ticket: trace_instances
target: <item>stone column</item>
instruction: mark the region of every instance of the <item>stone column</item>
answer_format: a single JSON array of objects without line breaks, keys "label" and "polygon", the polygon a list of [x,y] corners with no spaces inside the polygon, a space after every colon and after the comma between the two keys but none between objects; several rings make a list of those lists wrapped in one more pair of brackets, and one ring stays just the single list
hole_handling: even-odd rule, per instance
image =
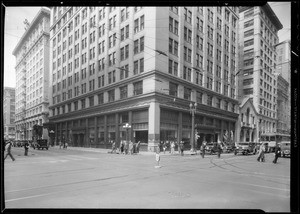
[{"label": "stone column", "polygon": [[89,127],[88,118],[85,119],[85,125],[86,123],[85,127],[85,131],[84,144],[85,146],[90,147],[89,131]]},{"label": "stone column", "polygon": [[159,103],[153,102],[151,102],[150,105],[148,115],[148,151],[151,151],[155,152],[159,142],[160,138],[160,108]]},{"label": "stone column", "polygon": [[94,121],[95,133],[94,131],[95,135],[95,140],[94,138],[95,142],[94,140],[95,146],[96,148],[98,144],[98,128],[97,121],[98,123],[97,116],[95,116]]},{"label": "stone column", "polygon": [[178,134],[177,143],[179,144],[182,138],[182,112],[179,112],[178,115]]},{"label": "stone column", "polygon": [[243,142],[246,142],[246,137],[247,129],[243,129]]},{"label": "stone column", "polygon": [[252,142],[253,141],[252,137],[253,129],[250,129],[249,138],[249,142]]},{"label": "stone column", "polygon": [[107,135],[108,137],[107,128],[107,115],[104,115],[104,139],[105,149],[107,145],[106,146],[107,142]]},{"label": "stone column", "polygon": [[220,139],[218,140],[223,141],[223,140],[224,132],[223,134],[224,126],[224,122],[222,118],[221,121],[221,126]]},{"label": "stone column", "polygon": [[129,142],[134,140],[132,139],[133,133],[133,126],[132,121],[133,123],[132,116],[132,111],[129,111],[128,114],[128,122],[131,127],[128,131],[124,130],[129,133],[127,134],[129,135],[128,138]]},{"label": "stone column", "polygon": [[116,113],[115,118],[116,123],[115,124],[115,137],[116,135],[115,139],[116,147],[119,147],[120,136],[119,129],[119,115],[120,114]]}]

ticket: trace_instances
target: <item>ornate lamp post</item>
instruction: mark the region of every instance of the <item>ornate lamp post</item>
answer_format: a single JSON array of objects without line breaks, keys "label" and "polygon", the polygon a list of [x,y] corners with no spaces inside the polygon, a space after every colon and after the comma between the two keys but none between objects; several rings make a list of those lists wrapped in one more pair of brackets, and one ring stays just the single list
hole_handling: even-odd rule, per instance
[{"label": "ornate lamp post", "polygon": [[190,103],[189,105],[190,109],[190,113],[192,116],[192,127],[191,140],[190,144],[191,142],[191,151],[194,152],[195,150],[195,124],[195,113],[197,109],[197,104],[196,102],[194,103]]},{"label": "ornate lamp post", "polygon": [[128,132],[130,128],[131,130],[131,125],[128,123],[127,123],[123,125],[123,128],[126,129],[126,140],[127,146],[129,142],[128,141],[128,134],[129,136]]}]

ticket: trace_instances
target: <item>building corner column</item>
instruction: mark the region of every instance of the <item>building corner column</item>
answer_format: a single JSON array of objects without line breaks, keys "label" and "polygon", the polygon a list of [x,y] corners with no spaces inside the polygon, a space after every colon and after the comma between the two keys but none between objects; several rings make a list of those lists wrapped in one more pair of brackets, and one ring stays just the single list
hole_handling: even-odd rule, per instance
[{"label": "building corner column", "polygon": [[148,151],[150,151],[155,152],[157,147],[158,147],[160,139],[160,108],[159,103],[153,102],[150,103],[148,118]]}]

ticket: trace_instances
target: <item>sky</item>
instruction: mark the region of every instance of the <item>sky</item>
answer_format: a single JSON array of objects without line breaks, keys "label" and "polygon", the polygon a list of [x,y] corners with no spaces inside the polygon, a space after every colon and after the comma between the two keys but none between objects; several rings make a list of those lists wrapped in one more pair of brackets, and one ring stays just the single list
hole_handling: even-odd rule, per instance
[{"label": "sky", "polygon": [[[16,60],[12,53],[25,31],[23,22],[26,18],[30,23],[42,7],[6,7],[4,24],[5,22],[4,35],[4,87],[15,87],[15,70]],[[279,42],[283,41],[290,38],[291,18],[291,6],[290,2],[269,2],[269,4],[280,21],[283,25],[283,29],[278,32]]]}]

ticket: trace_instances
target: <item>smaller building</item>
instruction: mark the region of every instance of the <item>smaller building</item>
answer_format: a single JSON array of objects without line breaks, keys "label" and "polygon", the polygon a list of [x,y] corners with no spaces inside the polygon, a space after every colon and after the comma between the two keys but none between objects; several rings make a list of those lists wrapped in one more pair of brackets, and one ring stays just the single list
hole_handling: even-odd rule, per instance
[{"label": "smaller building", "polygon": [[289,84],[287,80],[280,74],[279,73],[277,80],[277,119],[278,117],[277,124],[277,133],[286,134],[290,134],[290,111],[289,92]]},{"label": "smaller building", "polygon": [[12,140],[15,139],[15,123],[14,125],[15,117],[15,88],[7,87],[4,88],[3,99],[3,113],[4,133],[4,139],[8,140]]},{"label": "smaller building", "polygon": [[259,127],[258,125],[260,120],[259,115],[255,108],[253,104],[253,99],[250,97],[248,97],[243,99],[242,103],[240,105],[240,114],[238,119],[237,134],[237,142],[258,142],[259,140]]}]

